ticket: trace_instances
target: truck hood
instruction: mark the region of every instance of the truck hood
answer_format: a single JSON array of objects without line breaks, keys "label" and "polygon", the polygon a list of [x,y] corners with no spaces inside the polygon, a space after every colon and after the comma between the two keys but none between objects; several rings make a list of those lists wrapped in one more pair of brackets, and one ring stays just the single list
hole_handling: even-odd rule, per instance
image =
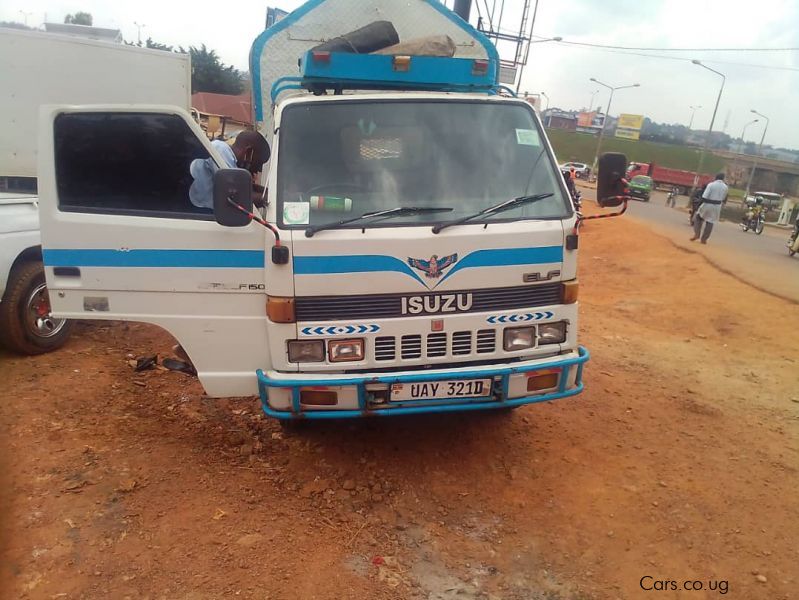
[{"label": "truck hood", "polygon": [[354,229],[323,231],[308,239],[302,231],[293,231],[292,244],[294,279],[294,296],[338,295],[342,289],[347,290],[347,295],[372,294],[444,292],[518,286],[537,281],[555,281],[572,278],[575,274],[564,270],[564,226],[560,220],[505,223],[459,225],[446,229],[436,235],[431,233],[431,226]]}]

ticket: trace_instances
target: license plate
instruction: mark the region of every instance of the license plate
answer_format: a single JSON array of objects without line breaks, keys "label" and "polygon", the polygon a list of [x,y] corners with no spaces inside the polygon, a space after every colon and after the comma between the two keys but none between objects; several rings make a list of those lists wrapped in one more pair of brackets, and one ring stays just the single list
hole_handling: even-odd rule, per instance
[{"label": "license plate", "polygon": [[475,379],[473,380],[451,380],[410,383],[396,383],[391,385],[391,401],[405,401],[414,400],[466,398],[485,397],[490,395],[492,379]]}]

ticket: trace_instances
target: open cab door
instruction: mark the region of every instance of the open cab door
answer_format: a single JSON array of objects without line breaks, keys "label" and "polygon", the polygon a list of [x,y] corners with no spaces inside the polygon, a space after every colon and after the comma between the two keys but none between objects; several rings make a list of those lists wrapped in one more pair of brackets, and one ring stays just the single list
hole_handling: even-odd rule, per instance
[{"label": "open cab door", "polygon": [[265,300],[266,296],[265,230],[255,224],[228,228],[215,221],[212,198],[206,209],[193,205],[188,192],[194,180],[189,170],[193,161],[205,161],[212,170],[225,163],[187,112],[175,107],[141,106],[92,106],[62,107],[44,106],[41,111],[38,167],[43,258],[54,314],[72,319],[106,319],[150,322],[163,327],[177,339],[190,356],[208,393],[255,393],[255,372],[267,358]]}]

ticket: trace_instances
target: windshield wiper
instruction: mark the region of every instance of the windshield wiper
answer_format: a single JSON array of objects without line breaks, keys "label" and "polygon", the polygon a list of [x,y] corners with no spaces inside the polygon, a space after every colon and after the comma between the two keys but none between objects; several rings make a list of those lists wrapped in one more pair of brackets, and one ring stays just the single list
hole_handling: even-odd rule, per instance
[{"label": "windshield wiper", "polygon": [[485,216],[511,210],[519,206],[536,202],[553,196],[554,192],[548,192],[534,195],[520,196],[486,208],[476,213],[451,221],[437,224],[432,228],[432,232],[436,234],[448,227],[465,223],[482,216]]},{"label": "windshield wiper", "polygon": [[337,229],[353,223],[369,219],[379,220],[409,215],[453,211],[452,207],[397,207],[387,210],[365,213],[357,217],[336,222],[328,223],[316,226],[312,226],[305,229],[305,237],[311,237],[319,231]]}]

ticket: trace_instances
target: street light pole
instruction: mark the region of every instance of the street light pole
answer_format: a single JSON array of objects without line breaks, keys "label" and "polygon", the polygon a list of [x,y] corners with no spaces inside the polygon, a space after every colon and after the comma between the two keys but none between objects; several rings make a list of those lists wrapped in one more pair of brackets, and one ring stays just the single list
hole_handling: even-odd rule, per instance
[{"label": "street light pole", "polygon": [[[740,155],[743,147],[745,143],[745,133],[747,128],[751,125],[755,123],[759,122],[759,119],[754,119],[743,126],[741,137],[741,142],[738,147],[738,151],[735,156],[731,170],[732,177],[736,177],[737,171],[738,155]],[[737,177],[735,180],[737,186]]]},{"label": "street light pole", "polygon": [[758,164],[760,155],[762,152],[762,148],[769,123],[769,118],[753,109],[749,111],[767,120],[763,132],[757,154],[753,165],[751,169],[745,193],[744,200],[748,197],[756,168]]},{"label": "street light pole", "polygon": [[141,29],[146,27],[146,25],[144,24],[138,24],[140,23],[134,21],[134,24],[137,28],[137,34],[138,44],[141,45]]},{"label": "street light pole", "polygon": [[595,96],[600,90],[599,89],[595,90],[591,93],[591,99],[587,112],[591,112],[593,105]]},{"label": "street light pole", "polygon": [[741,137],[741,142],[739,145],[738,154],[741,154],[743,147],[745,143],[745,132],[748,127],[753,124],[759,122],[759,119],[754,119],[743,126]]},{"label": "street light pole", "polygon": [[549,109],[548,108],[550,103],[550,100],[548,96],[545,92],[541,91],[540,94],[542,96],[546,99],[546,107],[543,112],[544,112]]},{"label": "street light pole", "polygon": [[697,109],[701,109],[702,108],[701,104],[696,106],[690,106],[688,107],[692,110],[691,115],[689,122],[688,129],[691,130],[695,112]]},{"label": "street light pole", "polygon": [[630,85],[613,87],[594,78],[590,78],[590,81],[610,89],[610,95],[604,118],[600,132],[592,168],[592,173],[596,173],[599,155],[601,149],[601,145],[603,140],[605,127],[610,116],[610,111],[612,103],[614,92],[621,89],[640,87],[638,83]]},{"label": "street light pole", "polygon": [[690,192],[689,197],[689,202],[695,191],[703,166],[706,152],[709,146],[712,134],[712,130],[720,101],[726,81],[726,76],[718,71],[706,66],[698,60],[694,59],[692,63],[702,67],[718,75],[722,78],[722,83],[717,98],[711,120],[704,146],[701,152],[698,165]]},{"label": "street light pole", "polygon": [[[560,42],[563,38],[557,35],[556,37],[537,40],[530,40],[528,43],[528,57],[529,55],[529,45],[539,43],[552,42],[550,41]],[[525,65],[523,62],[520,66],[516,88],[516,93],[518,94],[520,90],[521,82]],[[527,60],[527,57],[525,57],[525,64]],[[532,26],[531,29],[532,32]]]}]

